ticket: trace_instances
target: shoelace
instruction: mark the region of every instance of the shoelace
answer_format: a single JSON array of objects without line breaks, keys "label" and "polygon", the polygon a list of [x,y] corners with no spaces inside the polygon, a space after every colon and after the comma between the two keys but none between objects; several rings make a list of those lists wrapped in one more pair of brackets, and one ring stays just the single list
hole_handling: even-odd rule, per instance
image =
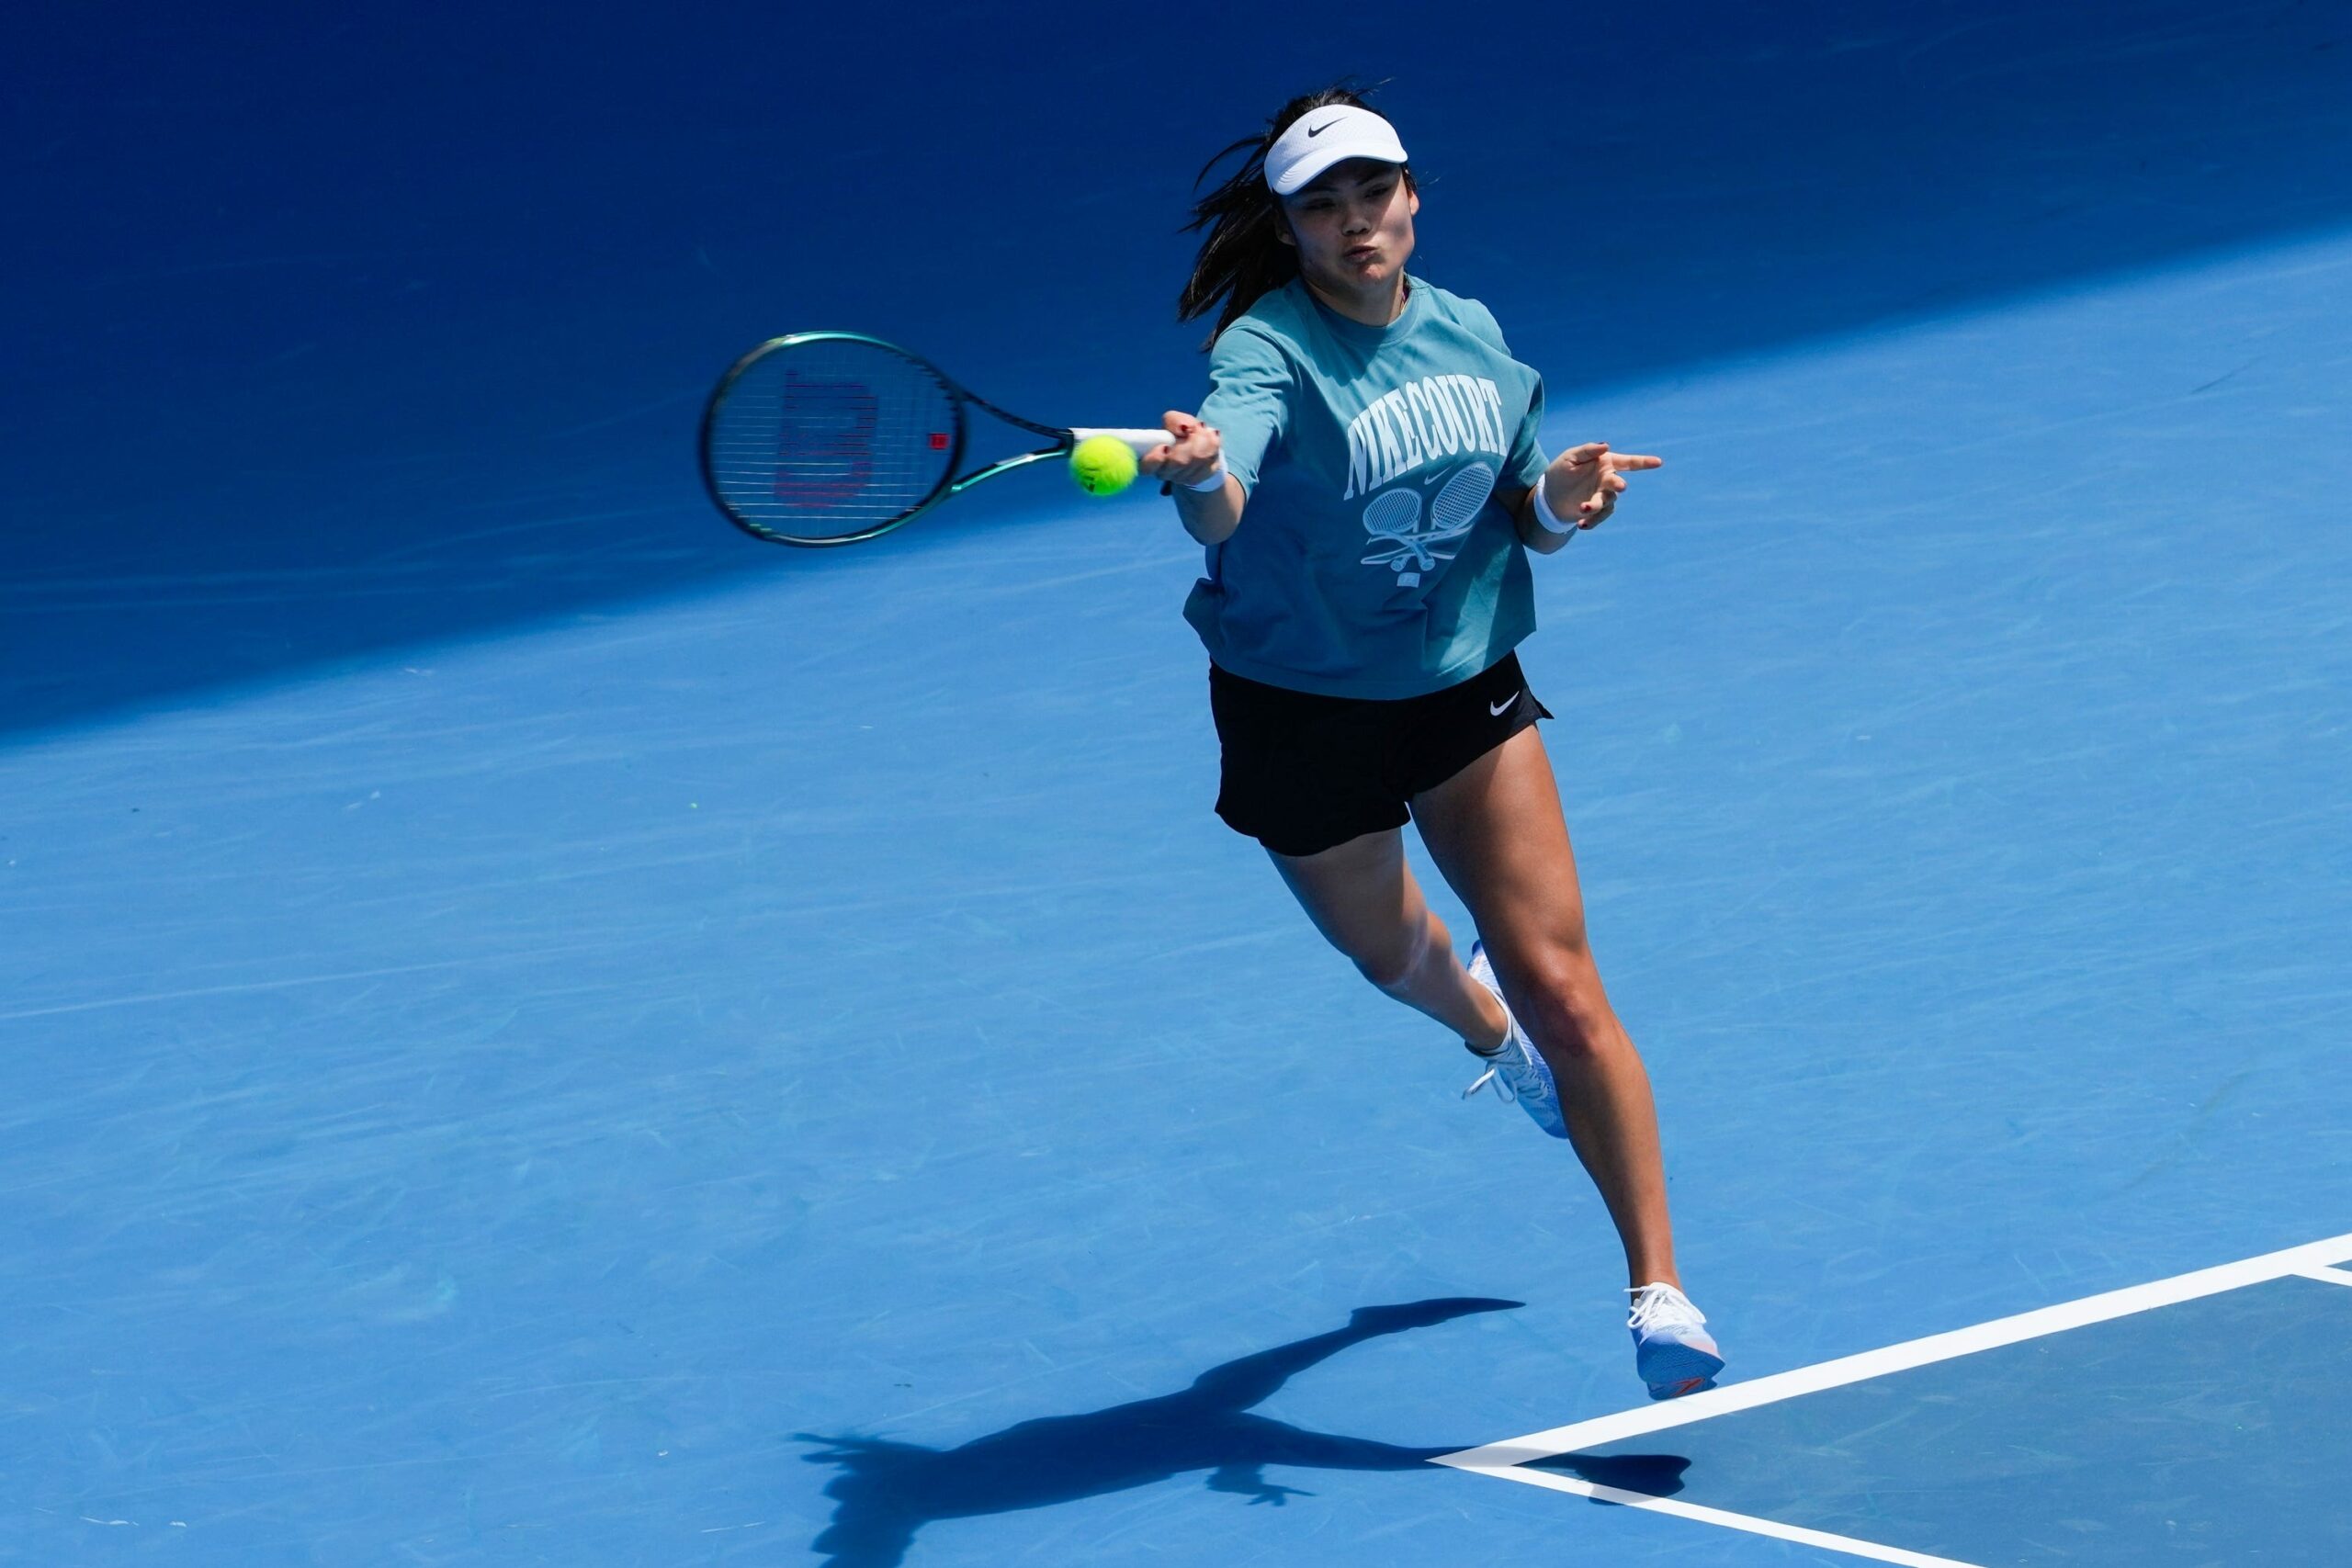
[{"label": "shoelace", "polygon": [[1664,1324],[1671,1325],[1704,1325],[1706,1318],[1674,1287],[1660,1282],[1630,1290],[1634,1298],[1629,1319],[1629,1326],[1638,1332]]},{"label": "shoelace", "polygon": [[[1516,1089],[1508,1077],[1498,1075],[1502,1064],[1501,1052],[1492,1058],[1481,1058],[1491,1061],[1486,1071],[1462,1093],[1465,1100],[1476,1094],[1490,1081],[1495,1084],[1497,1095],[1506,1103],[1515,1103],[1517,1096]],[[1509,1051],[1507,1043],[1503,1050]]]}]

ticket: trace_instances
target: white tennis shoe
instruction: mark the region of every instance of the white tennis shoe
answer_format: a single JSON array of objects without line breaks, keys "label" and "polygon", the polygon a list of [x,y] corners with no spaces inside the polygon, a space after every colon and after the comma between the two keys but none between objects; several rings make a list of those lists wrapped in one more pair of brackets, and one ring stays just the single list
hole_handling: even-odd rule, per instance
[{"label": "white tennis shoe", "polygon": [[1705,1318],[1679,1289],[1665,1282],[1654,1282],[1630,1290],[1633,1300],[1628,1323],[1635,1345],[1637,1371],[1654,1401],[1676,1398],[1715,1387],[1714,1378],[1725,1364],[1715,1342],[1704,1330]]},{"label": "white tennis shoe", "polygon": [[[1486,1072],[1463,1092],[1465,1100],[1491,1081],[1503,1100],[1517,1102],[1545,1134],[1565,1140],[1567,1132],[1553,1074],[1506,1007],[1508,1037],[1496,1053],[1472,1052],[1489,1064]],[[1475,942],[1468,974],[1502,1001],[1501,995],[1481,942]]]}]

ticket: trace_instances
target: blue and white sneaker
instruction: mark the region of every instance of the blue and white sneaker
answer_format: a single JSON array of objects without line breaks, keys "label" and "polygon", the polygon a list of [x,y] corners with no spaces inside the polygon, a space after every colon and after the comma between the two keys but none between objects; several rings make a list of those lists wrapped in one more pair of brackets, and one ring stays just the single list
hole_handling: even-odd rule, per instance
[{"label": "blue and white sneaker", "polygon": [[[1465,1100],[1491,1081],[1503,1100],[1520,1104],[1542,1130],[1555,1138],[1566,1138],[1568,1134],[1553,1074],[1504,1005],[1510,1033],[1496,1054],[1473,1052],[1489,1064],[1487,1071],[1463,1092]],[[1475,942],[1468,974],[1502,1001],[1501,994],[1481,942]]]},{"label": "blue and white sneaker", "polygon": [[1704,1330],[1705,1318],[1678,1288],[1663,1282],[1653,1282],[1630,1291],[1634,1299],[1628,1322],[1635,1344],[1637,1370],[1653,1400],[1672,1399],[1714,1388],[1714,1378],[1725,1364],[1715,1342]]}]

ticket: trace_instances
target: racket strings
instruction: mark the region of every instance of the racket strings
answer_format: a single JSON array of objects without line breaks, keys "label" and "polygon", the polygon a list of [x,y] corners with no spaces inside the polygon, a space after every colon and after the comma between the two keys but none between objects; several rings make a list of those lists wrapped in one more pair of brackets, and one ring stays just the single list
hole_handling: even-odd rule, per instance
[{"label": "racket strings", "polygon": [[1496,468],[1483,462],[1474,462],[1451,478],[1442,489],[1431,507],[1431,521],[1440,534],[1449,536],[1466,529],[1492,495],[1496,480]]},{"label": "racket strings", "polygon": [[923,506],[945,482],[957,453],[960,410],[956,396],[927,367],[880,344],[851,340],[820,339],[777,347],[744,367],[719,400],[707,441],[709,479],[723,502],[743,519],[775,534],[803,540],[848,539],[874,532]]}]

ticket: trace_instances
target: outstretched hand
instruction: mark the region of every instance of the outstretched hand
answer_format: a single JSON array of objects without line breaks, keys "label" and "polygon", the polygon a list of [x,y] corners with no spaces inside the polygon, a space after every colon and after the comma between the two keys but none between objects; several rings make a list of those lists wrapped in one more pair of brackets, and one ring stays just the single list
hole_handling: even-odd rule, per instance
[{"label": "outstretched hand", "polygon": [[1587,530],[1598,525],[1613,512],[1617,496],[1626,489],[1624,473],[1663,467],[1661,457],[1611,453],[1606,441],[1580,445],[1561,454],[1550,466],[1541,482],[1546,486],[1545,498],[1556,518]]}]

